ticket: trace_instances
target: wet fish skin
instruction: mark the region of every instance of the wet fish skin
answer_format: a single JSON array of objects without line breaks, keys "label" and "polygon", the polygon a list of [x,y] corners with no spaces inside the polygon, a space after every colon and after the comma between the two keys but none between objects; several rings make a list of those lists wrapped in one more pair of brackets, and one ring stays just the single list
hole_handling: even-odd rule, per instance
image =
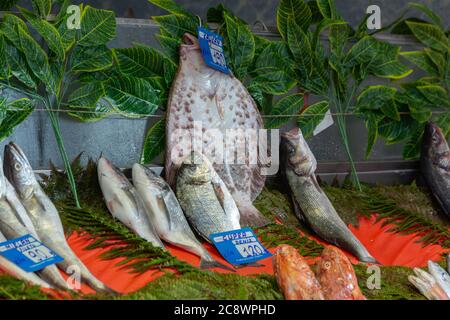
[{"label": "wet fish skin", "polygon": [[446,270],[441,267],[436,263],[430,260],[429,262],[428,260],[428,270],[429,272],[433,277],[436,281],[438,285],[442,288],[449,298],[450,296],[450,276],[447,272]]},{"label": "wet fish skin", "polygon": [[336,247],[332,246],[328,246],[322,251],[321,258],[316,264],[316,268],[313,269],[317,279],[321,285],[322,291],[326,300],[366,300],[358,285],[358,281],[353,267],[350,261],[342,251]]},{"label": "wet fish skin", "polygon": [[286,300],[325,300],[320,283],[316,278],[313,272],[307,263],[294,247],[287,245],[280,245],[273,256],[273,264],[274,272],[278,285],[283,293]]},{"label": "wet fish skin", "polygon": [[444,135],[439,127],[435,123],[429,122],[425,127],[424,132],[420,163],[422,176],[439,204],[446,215],[450,216],[450,149]]},{"label": "wet fish skin", "polygon": [[201,258],[200,267],[204,269],[218,267],[233,271],[234,270],[221,264],[213,258],[198,240],[192,231],[175,195],[171,188],[163,179],[148,168],[136,163],[133,166],[132,171],[133,183],[142,199],[149,219],[154,226],[159,237],[164,240],[174,245],[193,253]]},{"label": "wet fish skin", "polygon": [[[257,106],[253,99],[241,82],[231,74],[227,74],[208,67],[204,61],[197,38],[186,33],[179,50],[180,56],[179,68],[170,92],[167,110],[165,171],[167,182],[174,188],[176,181],[176,172],[185,157],[189,156],[192,149],[192,142],[184,140],[189,130],[195,138],[194,124],[199,122],[204,130],[217,130],[225,138],[228,130],[245,130],[250,129],[257,130],[263,128],[263,122]],[[213,134],[209,137],[207,131],[199,138],[203,148],[201,152],[207,156],[232,195],[241,214],[240,224],[257,227],[270,223],[252,204],[264,186],[265,177],[262,173],[262,167],[255,161],[248,161],[253,157],[263,160],[258,154],[250,155],[245,149],[245,144],[231,143],[227,146],[230,155],[239,154],[244,155],[245,161],[234,161],[225,156],[215,159],[221,154],[219,144],[225,145],[221,139],[217,142],[218,134]],[[246,136],[242,134],[236,138],[240,139]]]},{"label": "wet fish skin", "polygon": [[78,266],[81,273],[81,280],[97,291],[114,294],[117,293],[106,286],[93,275],[71,249],[66,240],[62,223],[59,216],[57,209],[42,189],[36,179],[32,168],[26,156],[19,146],[11,142],[5,146],[4,159],[4,172],[17,191],[19,198],[26,210],[41,241],[47,246],[61,256],[64,260],[57,265],[64,271],[73,266]]},{"label": "wet fish skin", "polygon": [[361,243],[351,232],[339,216],[332,204],[317,182],[315,175],[315,171],[317,166],[317,162],[302,134],[300,129],[296,128],[288,132],[282,134],[281,151],[285,168],[285,174],[292,193],[297,216],[302,220],[306,219],[307,222],[317,235],[328,242],[344,249],[355,255],[360,261],[370,263],[378,263]]},{"label": "wet fish skin", "polygon": [[149,242],[154,246],[164,249],[164,246],[157,234],[154,226],[149,219],[145,211],[144,203],[135,188],[121,171],[108,160],[103,155],[98,161],[98,177],[101,189],[108,209],[113,216],[120,221],[138,235]]},{"label": "wet fish skin", "polygon": [[211,234],[240,229],[240,220],[239,211],[231,195],[222,180],[217,174],[208,159],[202,155],[192,151],[192,156],[185,159],[178,172],[177,176],[176,195],[189,223],[206,241],[210,242],[209,235]]},{"label": "wet fish skin", "polygon": [[413,271],[416,276],[410,275],[408,277],[409,282],[413,284],[428,300],[450,300],[449,296],[445,292],[437,283],[433,276],[427,272],[419,268],[414,268]]}]

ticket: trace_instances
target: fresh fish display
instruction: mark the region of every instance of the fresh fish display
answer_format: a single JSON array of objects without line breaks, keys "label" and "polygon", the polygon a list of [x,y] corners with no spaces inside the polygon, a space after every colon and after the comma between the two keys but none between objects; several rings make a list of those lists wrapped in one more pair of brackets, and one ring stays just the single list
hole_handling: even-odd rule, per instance
[{"label": "fresh fish display", "polygon": [[413,284],[428,300],[449,300],[450,298],[445,292],[438,284],[432,275],[425,271],[419,268],[414,268],[413,270],[416,276],[410,275],[408,278],[409,282]]},{"label": "fresh fish display", "polygon": [[136,189],[121,171],[103,156],[98,161],[98,177],[100,186],[108,209],[113,216],[120,221],[138,235],[151,243],[156,247],[164,248],[163,244],[158,236],[154,226],[148,218],[143,202]]},{"label": "fresh fish display", "polygon": [[324,297],[327,300],[366,300],[358,285],[358,281],[353,267],[350,261],[344,253],[339,249],[333,246],[327,246],[323,251],[321,255],[321,259],[317,262],[314,271],[321,286]]},{"label": "fresh fish display", "polygon": [[315,171],[317,166],[317,162],[299,128],[296,128],[283,134],[281,144],[283,160],[285,167],[285,172],[292,194],[297,216],[302,220],[306,219],[311,228],[323,239],[352,253],[362,262],[377,263],[367,250],[351,232],[339,216],[328,198],[319,185],[315,176]]},{"label": "fresh fish display", "polygon": [[428,261],[428,269],[429,273],[433,276],[439,286],[444,290],[448,297],[450,297],[450,276],[447,272],[446,270],[441,267],[436,263],[432,261]]},{"label": "fresh fish display", "polygon": [[[213,164],[214,168],[224,182],[239,208],[241,216],[241,225],[259,227],[269,222],[252,204],[263,188],[265,180],[260,163],[264,163],[264,159],[256,149],[252,150],[246,150],[246,133],[250,130],[256,134],[257,130],[263,129],[263,122],[256,104],[242,83],[232,75],[223,73],[207,66],[203,59],[197,38],[189,34],[185,34],[179,50],[180,60],[178,71],[172,86],[167,109],[165,172],[168,183],[174,187],[176,180],[176,171],[185,157],[189,156],[192,149],[205,154]],[[201,151],[193,147],[192,138],[198,140],[203,149]],[[232,133],[236,133],[236,140],[228,139]],[[197,133],[193,125],[201,125]]]},{"label": "fresh fish display", "polygon": [[206,240],[210,242],[209,236],[210,234],[223,232],[240,229],[239,211],[230,193],[221,179],[215,171],[208,159],[200,154],[193,152],[191,157],[187,157],[183,162],[177,174],[176,193],[180,204],[183,209],[187,219],[192,227]]},{"label": "fresh fish display", "polygon": [[[49,284],[40,278],[34,273],[30,272],[26,272],[22,269],[7,259],[0,255],[0,269],[21,280],[27,282],[32,285],[36,285],[45,288],[53,288]],[[0,242],[8,241],[0,231]]]},{"label": "fresh fish display", "polygon": [[41,241],[51,249],[60,255],[64,260],[57,265],[65,271],[70,267],[76,266],[80,270],[81,280],[97,291],[112,293],[114,292],[93,276],[91,273],[76,255],[72,251],[66,240],[62,223],[59,216],[57,209],[42,189],[35,177],[32,168],[23,152],[18,146],[11,142],[11,143],[5,146],[4,167],[5,175],[15,188],[22,203],[26,210]]},{"label": "fresh fish display", "polygon": [[422,175],[431,191],[444,212],[450,217],[450,149],[444,135],[441,130],[436,124],[429,122],[426,126],[424,132],[421,156],[421,169]]},{"label": "fresh fish display", "polygon": [[155,227],[157,233],[160,238],[174,245],[182,248],[201,257],[200,268],[205,269],[209,268],[220,267],[229,270],[234,270],[223,265],[214,259],[196,238],[189,225],[174,193],[164,179],[156,174],[150,169],[138,164],[134,164],[132,171],[133,183],[137,190],[143,201],[150,221]]},{"label": "fresh fish display", "polygon": [[[9,240],[30,234],[40,240],[34,227],[34,226],[28,224],[31,222],[27,214],[25,209],[17,198],[17,196],[13,187],[5,177],[3,173],[2,164],[0,159],[0,189],[2,193],[0,195],[0,231],[4,237]],[[65,289],[70,289],[64,279],[55,265],[50,265],[36,272],[44,281],[58,288]]]},{"label": "fresh fish display", "polygon": [[286,300],[324,300],[324,296],[322,292],[321,286],[307,263],[294,247],[287,245],[280,245],[273,256],[273,264],[274,272],[278,285],[283,293]]}]

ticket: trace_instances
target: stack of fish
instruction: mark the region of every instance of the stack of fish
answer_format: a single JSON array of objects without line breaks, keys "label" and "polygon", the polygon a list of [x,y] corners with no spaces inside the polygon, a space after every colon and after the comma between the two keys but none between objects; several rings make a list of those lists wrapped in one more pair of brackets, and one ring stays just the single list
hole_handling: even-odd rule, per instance
[{"label": "stack of fish", "polygon": [[324,249],[318,262],[311,269],[306,261],[298,252],[294,247],[287,245],[281,245],[274,254],[273,261],[274,272],[279,286],[284,295],[287,300],[366,300],[358,285],[357,278],[352,265],[349,260],[341,250],[333,246],[329,246]]},{"label": "stack of fish", "polygon": [[413,270],[415,275],[409,275],[408,280],[429,300],[450,300],[450,254],[448,254],[447,259],[447,271],[441,267],[436,263],[432,261],[428,261],[428,272],[419,268],[414,268]]},{"label": "stack of fish", "polygon": [[[77,256],[73,253],[66,240],[63,228],[57,209],[42,189],[36,179],[31,166],[23,151],[15,143],[11,143],[5,147],[4,157],[5,161],[0,170],[0,229],[1,235],[0,240],[11,239],[30,234],[65,259],[56,265],[63,271],[75,267],[80,273],[81,280],[99,292],[116,293],[94,277]],[[68,285],[55,265],[49,266],[35,273],[25,273],[16,266],[1,259],[2,266],[13,274],[34,284],[61,289],[73,289]]]},{"label": "stack of fish", "polygon": [[229,270],[234,270],[216,261],[212,257],[195,236],[190,226],[204,239],[209,241],[209,234],[240,229],[238,209],[231,195],[209,161],[203,156],[194,152],[191,156],[186,158],[179,170],[177,181],[177,192],[179,203],[175,194],[167,183],[150,169],[138,164],[134,165],[132,171],[133,185],[122,172],[103,156],[98,160],[98,177],[107,207],[112,215],[138,235],[150,242],[155,246],[165,249],[160,239],[191,252],[201,258],[200,268],[207,268],[219,267]]}]

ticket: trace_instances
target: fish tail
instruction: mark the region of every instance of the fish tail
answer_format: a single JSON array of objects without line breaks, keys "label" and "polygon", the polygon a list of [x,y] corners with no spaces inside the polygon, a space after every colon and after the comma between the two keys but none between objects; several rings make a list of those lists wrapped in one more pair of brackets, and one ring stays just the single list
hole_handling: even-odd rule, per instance
[{"label": "fish tail", "polygon": [[241,269],[247,267],[262,267],[266,266],[257,262],[254,262],[246,264],[238,265],[233,266],[237,269]]},{"label": "fish tail", "polygon": [[200,269],[205,269],[220,268],[228,271],[235,272],[237,271],[234,268],[226,266],[218,261],[214,260],[215,259],[209,260],[201,258],[200,265]]},{"label": "fish tail", "polygon": [[36,272],[36,274],[46,282],[57,288],[65,290],[69,290],[71,289],[60,273],[58,269],[55,265],[53,265],[45,268]]},{"label": "fish tail", "polygon": [[382,265],[382,263],[381,263],[373,257],[371,256],[367,256],[365,257],[361,257],[359,258],[360,262],[374,264],[378,265]]},{"label": "fish tail", "polygon": [[269,219],[268,219],[256,208],[250,203],[236,203],[240,213],[240,222],[241,226],[248,226],[258,228],[265,226],[271,223]]}]

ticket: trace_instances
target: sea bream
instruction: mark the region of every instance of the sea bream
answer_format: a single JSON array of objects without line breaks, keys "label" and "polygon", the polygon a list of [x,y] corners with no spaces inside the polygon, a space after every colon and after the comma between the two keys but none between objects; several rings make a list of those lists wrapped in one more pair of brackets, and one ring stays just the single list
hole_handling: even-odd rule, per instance
[{"label": "sea bream", "polygon": [[106,286],[95,277],[91,273],[71,249],[66,240],[62,223],[56,208],[37,181],[32,168],[26,156],[19,146],[11,142],[5,146],[4,159],[4,171],[6,176],[16,190],[20,200],[25,208],[41,241],[48,247],[60,255],[64,260],[57,265],[64,271],[76,266],[80,272],[81,280],[97,291],[111,293],[116,293]]},{"label": "sea bream", "polygon": [[192,231],[175,195],[170,187],[163,178],[156,174],[151,169],[138,164],[134,164],[132,170],[133,183],[142,199],[144,203],[149,219],[154,226],[159,237],[167,242],[184,249],[200,257],[200,268],[205,269],[218,267],[233,271],[235,270],[223,265],[214,259],[198,240]]},{"label": "sea bream", "polygon": [[[174,188],[176,181],[176,172],[185,157],[190,155],[192,150],[205,154],[213,164],[214,168],[226,185],[233,197],[240,211],[241,225],[259,227],[269,222],[252,204],[264,186],[265,178],[262,174],[262,164],[266,164],[266,156],[262,147],[260,151],[255,137],[258,130],[263,128],[263,122],[256,104],[242,83],[231,74],[226,74],[211,68],[206,65],[203,59],[197,38],[186,33],[180,46],[179,51],[180,59],[178,71],[170,92],[167,110],[165,172],[168,183]],[[266,137],[259,140],[266,141]],[[201,150],[196,147],[197,143]]]},{"label": "sea bream", "polygon": [[122,172],[103,156],[98,161],[98,177],[100,186],[108,209],[113,216],[138,235],[151,243],[156,247],[165,248],[157,234],[155,228],[147,216],[143,202],[136,189]]},{"label": "sea bream", "polygon": [[288,132],[282,134],[281,153],[286,177],[291,190],[295,210],[296,214],[300,220],[305,220],[318,236],[330,243],[349,251],[357,257],[361,262],[378,263],[355,236],[351,232],[339,216],[332,204],[317,182],[315,171],[317,167],[317,162],[307,143],[304,138],[300,129],[296,128]]},{"label": "sea bream", "polygon": [[190,225],[195,229],[197,233],[207,241],[212,242],[208,237],[212,234],[240,229],[239,211],[231,195],[227,189],[224,183],[215,171],[208,159],[200,154],[193,152],[192,156],[186,158],[180,168],[177,175],[176,194],[180,204]]},{"label": "sea bream", "polygon": [[431,191],[444,212],[446,214],[450,217],[450,149],[444,135],[441,130],[436,124],[430,122],[425,126],[421,154],[421,173]]}]

